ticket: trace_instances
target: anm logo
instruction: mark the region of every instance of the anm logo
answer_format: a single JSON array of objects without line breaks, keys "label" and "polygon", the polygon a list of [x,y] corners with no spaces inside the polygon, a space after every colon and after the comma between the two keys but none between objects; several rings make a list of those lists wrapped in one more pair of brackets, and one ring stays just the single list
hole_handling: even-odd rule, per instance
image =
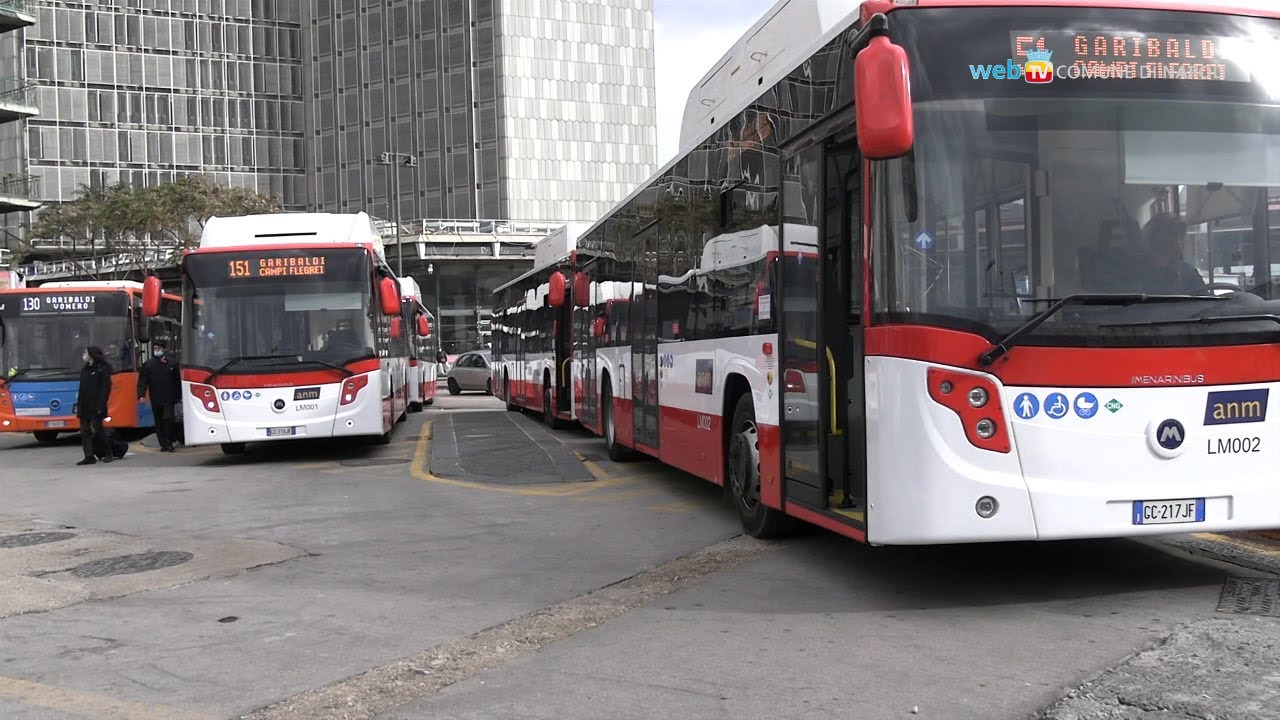
[{"label": "anm logo", "polygon": [[1269,389],[1246,390],[1214,392],[1209,393],[1207,398],[1204,422],[1205,426],[1262,422],[1266,419]]}]

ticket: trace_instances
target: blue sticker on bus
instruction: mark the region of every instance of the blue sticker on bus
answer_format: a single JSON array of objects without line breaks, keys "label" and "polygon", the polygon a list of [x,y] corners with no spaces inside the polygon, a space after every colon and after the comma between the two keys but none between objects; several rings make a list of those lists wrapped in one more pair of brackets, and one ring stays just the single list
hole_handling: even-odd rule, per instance
[{"label": "blue sticker on bus", "polygon": [[1055,420],[1064,418],[1070,410],[1070,403],[1066,395],[1059,393],[1052,393],[1044,400],[1044,411],[1046,415]]},{"label": "blue sticker on bus", "polygon": [[1026,420],[1034,418],[1039,413],[1040,407],[1039,399],[1034,395],[1030,393],[1023,393],[1016,398],[1013,405],[1015,413],[1022,419]]},{"label": "blue sticker on bus", "polygon": [[1204,422],[1205,426],[1265,422],[1269,397],[1269,388],[1211,392],[1207,396]]},{"label": "blue sticker on bus", "polygon": [[1076,396],[1073,406],[1075,412],[1081,419],[1089,419],[1097,414],[1099,407],[1097,399],[1092,393],[1084,392]]}]

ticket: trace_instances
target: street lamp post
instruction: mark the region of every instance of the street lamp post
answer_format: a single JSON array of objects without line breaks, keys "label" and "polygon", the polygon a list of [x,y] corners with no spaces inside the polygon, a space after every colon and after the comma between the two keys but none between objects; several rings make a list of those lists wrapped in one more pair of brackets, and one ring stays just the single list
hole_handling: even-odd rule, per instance
[{"label": "street lamp post", "polygon": [[399,179],[398,167],[413,168],[417,166],[416,157],[404,153],[382,152],[377,163],[388,167],[391,178],[391,193],[394,204],[394,220],[397,232],[397,276],[404,277],[403,257],[403,236],[400,210]]}]

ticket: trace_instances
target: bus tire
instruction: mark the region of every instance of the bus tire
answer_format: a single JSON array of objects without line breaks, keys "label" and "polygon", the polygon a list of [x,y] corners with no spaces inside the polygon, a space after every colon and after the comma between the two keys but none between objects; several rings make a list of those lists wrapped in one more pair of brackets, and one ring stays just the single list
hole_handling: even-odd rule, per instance
[{"label": "bus tire", "polygon": [[38,444],[47,446],[56,444],[59,434],[57,431],[51,431],[45,430],[43,431],[34,431],[33,434]]},{"label": "bus tire", "polygon": [[553,402],[553,393],[550,385],[544,385],[543,398],[543,405],[544,421],[549,428],[554,430],[562,428],[562,423],[555,413]]},{"label": "bus tire", "polygon": [[447,382],[448,390],[451,395],[458,395],[462,392],[460,386],[454,378],[450,377]]},{"label": "bus tire", "polygon": [[232,456],[236,456],[244,454],[247,448],[247,443],[223,443],[221,446],[221,450],[224,455]]},{"label": "bus tire", "polygon": [[505,409],[509,412],[516,412],[521,409],[514,403],[511,393],[511,390],[509,378],[504,376],[504,387],[503,392],[505,403]]},{"label": "bus tire", "polygon": [[485,391],[486,395],[493,396],[493,385],[492,378],[486,380],[486,384]]},{"label": "bus tire", "polygon": [[414,401],[409,404],[409,412],[416,413],[421,412],[424,406],[423,403]]},{"label": "bus tire", "polygon": [[613,400],[610,387],[607,383],[602,389],[601,398],[601,424],[608,457],[612,462],[620,462],[630,459],[631,455],[628,449],[620,444],[617,438],[615,413]]},{"label": "bus tire", "polygon": [[784,534],[788,523],[785,513],[765,506],[760,497],[760,458],[756,420],[752,395],[747,391],[738,401],[727,431],[726,478],[725,488],[732,500],[745,533],[753,537],[763,539],[779,537]]},{"label": "bus tire", "polygon": [[388,431],[379,435],[373,436],[372,441],[373,445],[383,446],[390,445],[392,441],[392,435],[393,431]]}]

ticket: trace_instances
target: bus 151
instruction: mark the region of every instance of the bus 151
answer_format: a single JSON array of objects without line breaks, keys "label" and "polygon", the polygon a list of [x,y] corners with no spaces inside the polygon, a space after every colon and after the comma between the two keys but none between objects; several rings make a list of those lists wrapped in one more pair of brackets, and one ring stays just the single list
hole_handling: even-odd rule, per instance
[{"label": "bus 151", "polygon": [[148,320],[141,315],[143,283],[125,281],[50,282],[38,288],[0,289],[0,432],[32,432],[39,443],[52,445],[60,433],[79,431],[76,406],[83,351],[87,346],[101,346],[113,370],[109,415],[105,425],[129,436],[155,427],[150,404],[136,399],[137,372],[150,354],[151,339],[167,339],[171,353],[181,356],[177,335],[181,305],[178,295],[165,295],[159,299],[158,312]]},{"label": "bus 151", "polygon": [[[398,281],[385,262],[381,239],[368,215],[278,214],[209,219],[198,247],[183,257],[184,349],[183,385],[185,438],[188,445],[219,444],[227,455],[243,453],[248,442],[364,435],[388,444],[395,425],[407,415],[409,342]],[[150,313],[160,290],[159,279],[147,280],[145,310]]]},{"label": "bus 151", "polygon": [[679,156],[576,240],[539,259],[533,271],[496,291],[494,382],[510,405],[541,411],[553,424],[573,419],[604,437],[612,458],[640,452],[726,487],[748,534],[779,535],[794,517],[873,544],[920,544],[1128,536],[1280,526],[1280,441],[1268,401],[1280,378],[1275,356],[1280,309],[1275,280],[1280,179],[1280,69],[1265,60],[1280,43],[1280,6],[1212,7],[1193,0],[1001,3],[998,8],[964,0],[832,2],[792,0],[755,25],[689,96]]}]

